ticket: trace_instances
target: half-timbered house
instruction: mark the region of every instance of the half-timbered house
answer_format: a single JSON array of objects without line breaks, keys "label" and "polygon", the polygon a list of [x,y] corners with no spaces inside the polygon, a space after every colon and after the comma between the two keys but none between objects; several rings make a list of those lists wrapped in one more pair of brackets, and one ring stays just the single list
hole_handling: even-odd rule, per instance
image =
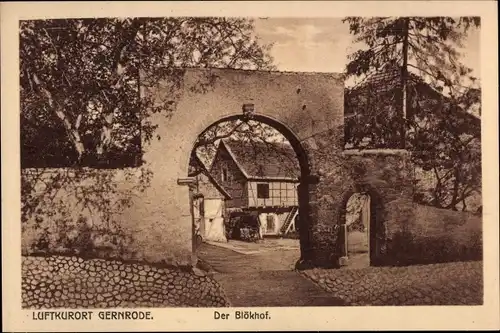
[{"label": "half-timbered house", "polygon": [[228,140],[221,140],[210,170],[211,174],[225,189],[232,198],[226,201],[226,208],[229,213],[236,211],[258,214],[264,235],[279,235],[296,229],[295,221],[298,215],[298,195],[297,190],[299,182],[300,168],[293,148],[287,143]]}]

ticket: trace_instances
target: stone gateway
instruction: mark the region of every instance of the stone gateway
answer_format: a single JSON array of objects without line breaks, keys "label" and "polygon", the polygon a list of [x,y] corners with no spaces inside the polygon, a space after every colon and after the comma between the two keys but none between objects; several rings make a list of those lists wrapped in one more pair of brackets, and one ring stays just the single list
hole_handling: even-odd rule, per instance
[{"label": "stone gateway", "polygon": [[[158,126],[155,133],[160,139],[143,142],[143,165],[152,172],[153,178],[150,187],[135,199],[129,210],[123,212],[120,220],[133,235],[143,258],[153,262],[163,261],[180,265],[193,265],[196,261],[196,245],[193,241],[193,219],[189,186],[194,180],[188,176],[189,158],[195,142],[200,134],[208,127],[219,122],[240,117],[251,117],[274,127],[283,133],[293,146],[300,165],[299,206],[301,267],[335,267],[344,255],[342,229],[338,226],[345,211],[346,201],[353,192],[368,192],[373,201],[370,253],[373,262],[383,262],[391,253],[388,244],[392,235],[403,230],[411,230],[413,221],[412,194],[412,168],[407,151],[398,150],[370,151],[345,151],[343,138],[344,110],[344,82],[341,74],[276,72],[212,69],[189,69],[184,72],[181,84],[175,95],[175,111],[168,117],[162,114],[153,114],[149,121]],[[142,89],[142,94],[152,94],[160,100],[172,92],[161,82],[155,89]],[[208,77],[210,82],[201,93],[198,88]]]}]

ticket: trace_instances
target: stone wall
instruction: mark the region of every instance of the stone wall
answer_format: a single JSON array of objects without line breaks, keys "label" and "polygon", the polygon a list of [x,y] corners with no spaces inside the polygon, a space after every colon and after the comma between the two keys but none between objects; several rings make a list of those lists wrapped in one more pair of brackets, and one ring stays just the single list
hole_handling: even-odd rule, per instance
[{"label": "stone wall", "polygon": [[454,211],[419,205],[414,205],[414,211],[415,217],[410,226],[393,234],[388,245],[388,250],[392,255],[386,258],[386,264],[397,265],[420,264],[456,261],[483,260],[482,218],[467,212]]},{"label": "stone wall", "polygon": [[100,256],[127,259],[146,260],[137,243],[149,235],[138,232],[140,224],[130,220],[123,210],[131,205],[133,197],[139,195],[148,184],[148,171],[141,168],[116,169],[112,170],[87,168],[81,169],[59,168],[57,169],[25,169],[21,170],[22,180],[22,243],[22,254],[29,255],[34,253],[96,255],[98,251]]},{"label": "stone wall", "polygon": [[439,209],[417,205],[413,202],[414,178],[414,170],[409,152],[402,150],[352,150],[336,151],[337,131],[331,131],[318,139],[318,136],[309,139],[306,146],[311,155],[311,171],[319,176],[309,186],[309,233],[308,254],[310,263],[304,267],[316,266],[325,267],[338,265],[339,258],[346,255],[344,230],[340,226],[345,223],[348,199],[355,193],[365,193],[371,196],[370,255],[371,265],[401,265],[482,259],[482,223],[481,218],[468,213]]},{"label": "stone wall", "polygon": [[[408,262],[418,246],[406,250],[402,246],[410,240],[417,245],[423,239],[429,240],[434,232],[415,219],[415,209],[412,201],[414,172],[407,152],[398,150],[344,151],[343,107],[344,85],[341,75],[322,73],[292,73],[231,70],[199,70],[191,69],[186,71],[181,84],[174,95],[165,82],[159,82],[155,89],[143,90],[142,94],[153,94],[159,101],[174,98],[175,111],[168,115],[155,113],[147,120],[158,127],[152,140],[143,140],[143,164],[139,170],[148,176],[148,183],[138,191],[131,195],[126,205],[112,213],[118,229],[129,240],[120,247],[125,251],[114,256],[156,263],[160,262],[182,266],[194,265],[197,259],[193,249],[192,231],[193,221],[189,197],[188,163],[195,141],[206,128],[219,121],[242,115],[242,104],[254,104],[254,119],[265,122],[281,131],[294,147],[301,167],[301,181],[299,195],[301,265],[327,267],[338,266],[339,257],[343,256],[341,226],[344,220],[347,201],[354,192],[366,192],[371,196],[374,234],[369,243],[374,244],[373,259],[377,263]],[[83,187],[75,186],[74,195],[86,198],[86,194],[78,189]],[[108,203],[115,199],[103,196],[101,202]],[[119,184],[134,184],[135,180],[127,179]],[[79,214],[83,209],[76,206],[71,212]],[[31,239],[23,230],[23,243]],[[106,184],[113,185],[118,181],[113,179]],[[454,233],[455,229],[447,227],[448,233]],[[85,233],[75,232],[75,238]],[[456,246],[463,248],[459,241]],[[102,171],[103,175],[112,171]],[[48,221],[54,217],[47,215]]]},{"label": "stone wall", "polygon": [[[190,213],[188,187],[184,185],[179,185],[179,181],[187,176],[188,164],[191,151],[197,138],[206,128],[219,121],[242,115],[243,104],[254,104],[254,119],[278,128],[300,152],[299,158],[304,173],[308,172],[306,150],[302,150],[301,143],[319,133],[328,132],[335,127],[340,135],[343,121],[343,104],[344,84],[340,74],[324,73],[293,73],[246,71],[241,70],[186,70],[178,95],[171,94],[167,83],[160,82],[158,87],[142,92],[146,94],[153,94],[159,102],[175,96],[175,110],[169,117],[159,114],[153,114],[149,122],[159,126],[155,134],[162,139],[143,143],[145,165],[153,171],[151,186],[138,198],[134,202],[134,208],[128,216],[144,225],[153,226],[149,232],[155,234],[150,240],[159,246],[154,250],[160,252],[159,258],[172,254],[180,262],[189,262],[192,257],[191,232],[192,218]],[[202,92],[198,91],[200,86],[207,88]],[[335,146],[336,151],[340,150],[341,144]],[[320,214],[327,215],[323,210]]]},{"label": "stone wall", "polygon": [[395,234],[401,230],[411,229],[411,225],[414,221],[413,186],[413,167],[410,161],[410,156],[406,151],[396,150],[369,150],[367,151],[344,151],[347,168],[343,183],[343,193],[340,211],[341,223],[343,222],[345,205],[353,192],[368,193],[371,198],[370,252],[371,264],[377,264],[394,255],[388,248],[388,244]]},{"label": "stone wall", "polygon": [[[150,224],[144,223],[145,219],[133,214],[142,208],[136,202],[151,185],[153,175],[150,168],[145,166],[138,168],[114,169],[96,169],[86,168],[77,170],[69,168],[47,169],[22,169],[22,206],[29,204],[29,212],[22,215],[22,225],[21,250],[23,255],[42,254],[59,254],[122,260],[133,260],[152,263],[163,263],[169,265],[179,265],[194,264],[191,259],[191,245],[188,254],[182,253],[176,244],[185,244],[175,237],[178,227],[175,223]],[[191,244],[191,223],[186,229],[189,234],[183,236]],[[158,194],[158,203],[168,200],[164,196],[168,191]],[[187,198],[185,204],[190,205]]]},{"label": "stone wall", "polygon": [[105,308],[168,307],[222,307],[230,305],[223,291],[216,281],[208,276],[199,276],[189,272],[171,268],[160,268],[152,266],[94,259],[85,260],[81,258],[60,256],[38,257],[23,256],[22,261],[22,307],[33,309],[60,308]]},{"label": "stone wall", "polygon": [[317,175],[315,180],[308,185],[309,207],[309,249],[306,260],[310,262],[304,266],[314,266],[331,267],[338,266],[339,258],[345,255],[343,230],[341,226],[345,221],[347,202],[353,193],[367,193],[371,196],[372,234],[370,242],[372,247],[371,255],[373,264],[392,254],[387,252],[387,245],[393,234],[404,228],[411,228],[410,224],[414,219],[414,215],[412,198],[413,192],[413,172],[409,154],[405,151],[393,150],[342,151],[342,131],[334,130],[314,136],[305,143],[306,149],[310,154],[311,173]]}]

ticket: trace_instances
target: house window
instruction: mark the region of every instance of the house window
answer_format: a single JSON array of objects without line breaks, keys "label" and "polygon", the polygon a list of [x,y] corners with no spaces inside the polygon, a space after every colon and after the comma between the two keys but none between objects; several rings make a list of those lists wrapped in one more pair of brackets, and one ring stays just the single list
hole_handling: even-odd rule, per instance
[{"label": "house window", "polygon": [[269,184],[257,184],[257,197],[260,198],[266,199],[269,198]]},{"label": "house window", "polygon": [[222,181],[225,182],[229,179],[228,178],[227,168],[223,167],[222,169],[221,178]]}]

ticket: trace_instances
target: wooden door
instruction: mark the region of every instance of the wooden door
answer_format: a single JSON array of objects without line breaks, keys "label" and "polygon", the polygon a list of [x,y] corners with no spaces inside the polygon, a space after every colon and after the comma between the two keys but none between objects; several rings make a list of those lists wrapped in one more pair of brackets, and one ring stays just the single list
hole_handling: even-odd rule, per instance
[{"label": "wooden door", "polygon": [[193,231],[193,237],[195,240],[195,245],[196,247],[200,246],[203,240],[204,230],[204,201],[203,197],[197,197],[192,199],[193,211],[194,222]]}]

